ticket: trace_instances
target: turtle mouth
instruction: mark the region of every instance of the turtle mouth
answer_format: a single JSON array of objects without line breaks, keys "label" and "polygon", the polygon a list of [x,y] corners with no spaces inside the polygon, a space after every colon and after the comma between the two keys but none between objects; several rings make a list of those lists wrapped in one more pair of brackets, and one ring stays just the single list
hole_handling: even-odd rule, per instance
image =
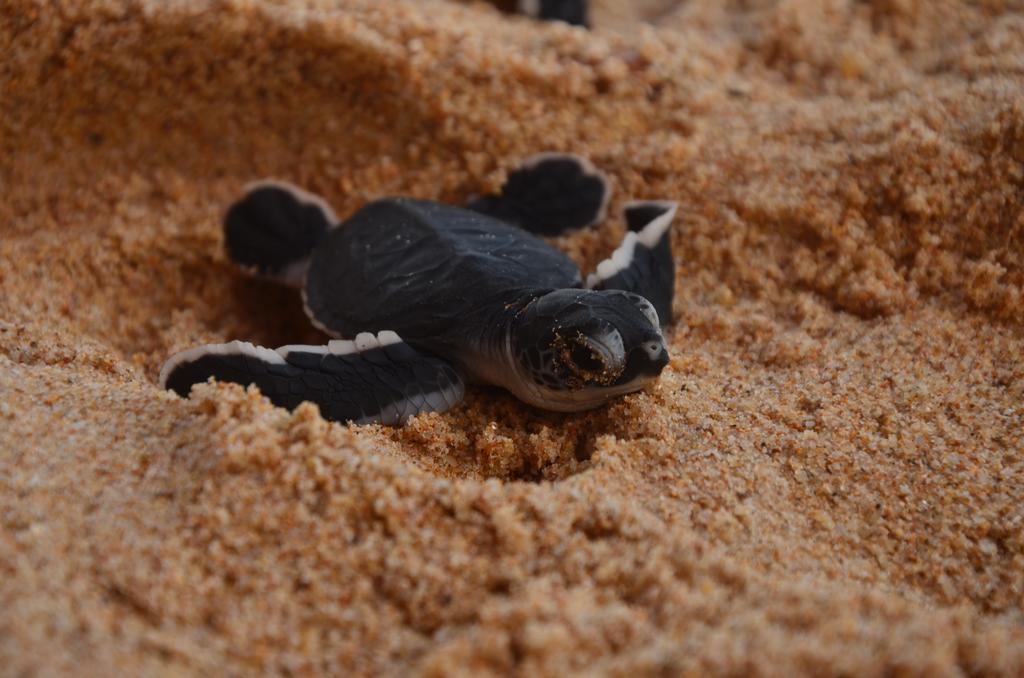
[{"label": "turtle mouth", "polygon": [[649,388],[657,379],[657,375],[642,374],[628,381],[605,386],[592,385],[576,390],[569,389],[561,390],[532,384],[526,393],[518,392],[517,396],[522,400],[532,405],[543,409],[561,412],[578,412],[598,408],[619,397]]}]

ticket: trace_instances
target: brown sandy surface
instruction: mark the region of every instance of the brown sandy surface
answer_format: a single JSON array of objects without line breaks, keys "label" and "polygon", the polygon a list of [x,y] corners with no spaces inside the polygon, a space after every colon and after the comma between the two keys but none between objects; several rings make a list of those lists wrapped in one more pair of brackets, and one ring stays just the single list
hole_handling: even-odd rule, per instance
[{"label": "brown sandy surface", "polygon": [[[899,0],[605,1],[596,7],[594,33],[503,16],[484,4],[437,1],[5,1],[0,23],[0,674],[193,674],[339,671],[400,674],[668,674],[1023,675],[1024,659],[1024,12],[1020,2]],[[612,175],[616,211],[630,197],[669,197],[682,203],[673,238],[679,268],[670,364],[656,389],[584,415],[541,414],[492,389],[473,389],[456,412],[421,417],[403,431],[325,423],[311,405],[290,414],[235,386],[201,386],[189,402],[157,389],[155,376],[169,353],[196,343],[242,338],[267,345],[324,340],[305,322],[296,293],[238,275],[220,252],[219,215],[246,180],[271,174],[323,193],[344,216],[372,197],[401,193],[456,201],[499,185],[507,166],[548,148],[584,153]],[[624,229],[614,218],[602,227],[558,242],[587,267],[607,255]]]}]

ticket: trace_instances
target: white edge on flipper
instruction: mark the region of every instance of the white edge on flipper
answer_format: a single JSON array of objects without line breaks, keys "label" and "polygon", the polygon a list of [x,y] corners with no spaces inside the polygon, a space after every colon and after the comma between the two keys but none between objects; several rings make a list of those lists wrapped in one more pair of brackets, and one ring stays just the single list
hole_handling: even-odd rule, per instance
[{"label": "white edge on flipper", "polygon": [[200,345],[174,354],[164,364],[161,370],[158,383],[161,388],[166,388],[166,382],[171,372],[181,364],[194,361],[206,355],[248,355],[275,364],[284,364],[288,355],[293,352],[321,354],[348,355],[403,342],[400,336],[393,331],[385,330],[375,335],[369,332],[358,334],[356,341],[332,340],[326,345],[304,345],[294,344],[272,349],[237,340],[228,343]]},{"label": "white edge on flipper", "polygon": [[648,222],[638,234],[639,241],[650,249],[654,248],[671,225],[678,209],[678,203],[670,200],[647,200],[643,201],[633,201],[624,206],[624,214],[631,209],[644,206],[656,206],[664,209],[663,213]]},{"label": "white edge on flipper", "polygon": [[208,344],[195,347],[174,354],[166,361],[161,370],[158,384],[162,390],[166,388],[167,377],[181,364],[197,360],[205,355],[215,354],[220,355],[247,355],[261,359],[269,363],[284,364],[285,360],[277,351],[238,340],[222,344]]},{"label": "white edge on flipper", "polygon": [[399,343],[403,341],[399,335],[393,331],[387,330],[378,332],[377,339],[381,347],[383,347]]},{"label": "white edge on flipper", "polygon": [[586,287],[591,290],[601,283],[608,280],[629,267],[632,263],[638,238],[638,234],[629,230],[619,246],[610,257],[600,262],[595,271],[587,276]]},{"label": "white edge on flipper", "polygon": [[284,180],[266,178],[247,183],[243,189],[246,195],[262,188],[276,188],[289,193],[300,203],[316,206],[322,211],[329,225],[329,229],[333,229],[340,223],[335,212],[323,198]]},{"label": "white edge on flipper", "polygon": [[367,332],[357,333],[354,341],[356,349],[359,353],[376,348],[380,345],[379,344],[376,338],[372,333]]},{"label": "white edge on flipper", "polygon": [[[531,169],[542,162],[549,160],[566,159],[575,161],[582,169],[584,175],[594,177],[600,180],[604,187],[604,195],[597,216],[589,223],[581,228],[586,228],[605,220],[612,193],[612,186],[606,175],[595,166],[585,157],[570,153],[550,151],[538,153],[528,157],[517,167],[512,170]],[[539,14],[539,2],[535,1],[537,8]]]},{"label": "white edge on flipper", "polygon": [[355,342],[351,340],[334,339],[328,342],[328,349],[331,354],[338,355],[347,355],[358,352],[355,343]]},{"label": "white edge on flipper", "polygon": [[403,342],[398,334],[389,330],[379,332],[375,335],[369,332],[361,333],[353,340],[332,339],[325,345],[288,345],[277,348],[276,352],[283,360],[291,353],[312,353],[322,355],[332,354],[338,356],[349,355],[377,348],[381,348]]},{"label": "white edge on flipper", "polygon": [[624,213],[632,208],[653,205],[665,209],[662,213],[650,221],[639,232],[628,231],[619,247],[609,257],[598,264],[596,271],[587,276],[586,287],[591,290],[601,283],[610,279],[632,265],[636,247],[638,243],[652,250],[668,230],[678,209],[678,204],[673,201],[653,201],[632,201],[625,206]]}]

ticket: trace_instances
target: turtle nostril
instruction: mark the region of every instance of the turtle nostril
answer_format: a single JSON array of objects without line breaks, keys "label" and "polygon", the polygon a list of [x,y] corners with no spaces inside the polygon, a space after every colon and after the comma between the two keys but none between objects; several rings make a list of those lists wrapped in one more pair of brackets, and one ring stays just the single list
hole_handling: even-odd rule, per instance
[{"label": "turtle nostril", "polygon": [[639,374],[654,377],[659,375],[669,362],[669,355],[662,341],[648,340],[635,346],[630,354],[630,369],[633,374]]},{"label": "turtle nostril", "polygon": [[666,347],[660,343],[648,343],[644,345],[644,349],[651,364],[660,370],[668,363],[669,359],[668,353]]},{"label": "turtle nostril", "polygon": [[660,339],[650,339],[650,340],[643,342],[640,346],[650,361],[656,362],[660,359],[661,355],[666,352],[664,344]]}]

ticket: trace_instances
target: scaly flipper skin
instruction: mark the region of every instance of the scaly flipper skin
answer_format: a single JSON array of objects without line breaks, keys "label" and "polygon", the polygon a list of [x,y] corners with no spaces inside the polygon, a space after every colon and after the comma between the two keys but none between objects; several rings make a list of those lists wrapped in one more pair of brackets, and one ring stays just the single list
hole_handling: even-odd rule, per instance
[{"label": "scaly flipper skin", "polygon": [[676,203],[669,201],[641,201],[631,203],[624,209],[628,230],[622,243],[609,258],[599,264],[596,271],[588,276],[587,287],[596,290],[622,290],[638,294],[649,300],[656,310],[662,327],[668,326],[672,321],[672,305],[674,293],[675,267],[671,249],[671,225],[677,209]]},{"label": "scaly flipper skin", "polygon": [[231,206],[224,219],[225,245],[230,258],[246,270],[297,287],[302,285],[311,252],[338,222],[336,215],[324,200],[284,181],[265,180],[247,185],[245,195]]},{"label": "scaly flipper skin", "polygon": [[273,350],[241,342],[196,347],[175,355],[164,365],[159,384],[187,398],[191,387],[210,378],[245,385],[254,384],[276,405],[291,409],[304,401],[316,402],[324,419],[361,424],[374,423],[399,426],[417,413],[446,411],[462,400],[464,389],[460,375],[445,361],[420,353],[405,343],[394,332],[382,332],[377,335],[361,334],[353,341],[333,341],[327,346],[292,345]]},{"label": "scaly flipper skin", "polygon": [[571,154],[545,153],[530,157],[518,168],[510,173],[499,195],[490,195],[479,198],[467,204],[470,209],[516,225],[533,234],[543,236],[558,236],[599,222],[604,219],[611,192],[609,181],[585,159]]}]

